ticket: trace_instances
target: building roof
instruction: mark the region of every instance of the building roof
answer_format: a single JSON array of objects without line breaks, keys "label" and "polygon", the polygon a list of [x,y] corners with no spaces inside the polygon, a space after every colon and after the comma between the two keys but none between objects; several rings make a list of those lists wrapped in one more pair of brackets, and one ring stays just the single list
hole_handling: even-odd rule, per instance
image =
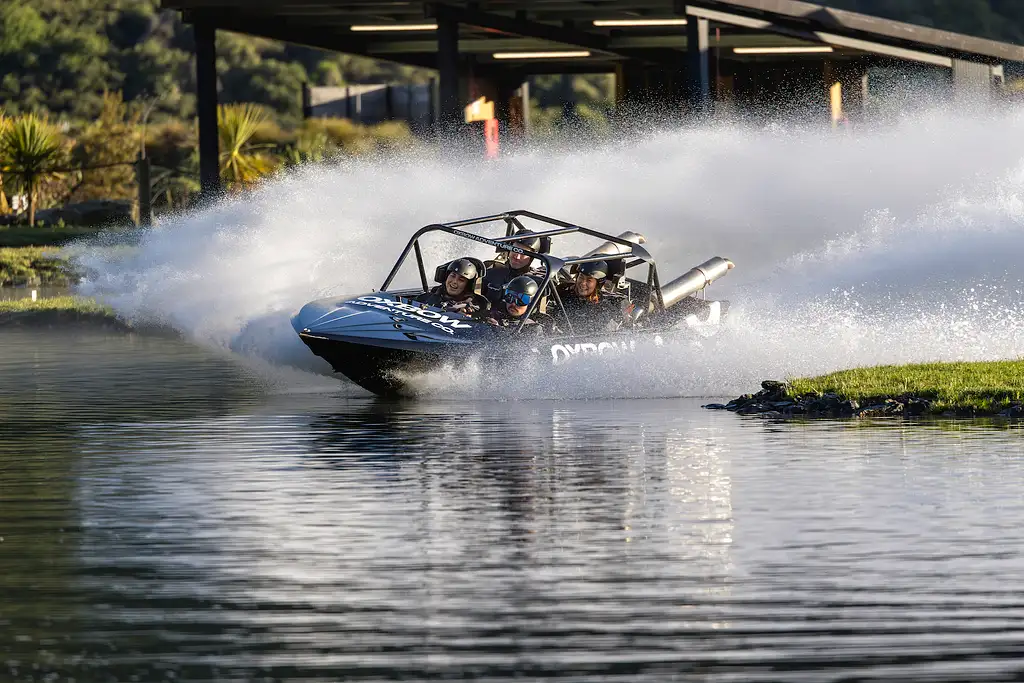
[{"label": "building roof", "polygon": [[[637,26],[608,25],[607,21],[702,18],[710,20],[718,48],[791,47],[821,45],[832,47],[837,57],[870,54],[949,67],[954,59],[994,64],[1009,61],[1024,61],[1023,46],[954,33],[791,0],[506,0],[429,2],[414,0],[160,0],[163,8],[183,11],[187,21],[203,15],[223,29],[430,68],[436,67],[437,38],[431,31],[397,30],[404,25],[429,25],[446,16],[459,20],[459,49],[485,62],[498,60],[507,53],[549,51],[589,52],[584,60],[556,55],[546,59],[551,70],[585,62],[604,69],[612,62],[630,58],[655,63],[677,63],[687,47],[685,25]],[[366,26],[385,26],[393,30],[358,30]]]}]

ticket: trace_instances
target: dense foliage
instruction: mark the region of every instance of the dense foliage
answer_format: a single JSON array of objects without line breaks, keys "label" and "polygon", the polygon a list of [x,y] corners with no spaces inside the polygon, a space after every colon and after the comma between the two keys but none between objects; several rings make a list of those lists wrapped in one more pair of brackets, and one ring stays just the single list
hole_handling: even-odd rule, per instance
[{"label": "dense foliage", "polygon": [[[4,0],[0,5],[0,101],[8,115],[28,111],[56,113],[71,120],[96,119],[104,107],[103,92],[121,91],[127,102],[159,95],[153,114],[155,122],[167,117],[184,118],[194,116],[194,70],[192,64],[193,37],[191,27],[182,23],[179,13],[158,10],[159,0]],[[335,85],[384,79],[423,82],[430,72],[225,32],[218,32],[218,70],[224,102],[253,102],[267,105],[286,120],[296,121],[301,115],[301,85],[304,80],[314,85]]]}]

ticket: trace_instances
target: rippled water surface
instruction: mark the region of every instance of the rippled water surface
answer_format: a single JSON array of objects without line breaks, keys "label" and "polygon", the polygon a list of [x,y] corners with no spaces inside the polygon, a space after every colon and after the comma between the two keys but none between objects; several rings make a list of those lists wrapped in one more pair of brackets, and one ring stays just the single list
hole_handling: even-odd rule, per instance
[{"label": "rippled water surface", "polygon": [[15,681],[287,680],[291,681],[471,679],[493,681],[558,677],[577,681],[1012,680],[1024,673],[1024,549],[1021,442],[1016,425],[996,422],[774,422],[699,409],[708,399],[387,403],[360,397],[339,382],[303,376],[276,377],[178,341],[88,331],[0,331],[0,679]]}]

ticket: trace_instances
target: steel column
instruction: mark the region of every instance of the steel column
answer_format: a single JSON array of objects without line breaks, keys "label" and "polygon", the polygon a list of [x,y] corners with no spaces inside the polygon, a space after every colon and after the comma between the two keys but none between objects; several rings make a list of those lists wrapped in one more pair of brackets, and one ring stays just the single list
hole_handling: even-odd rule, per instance
[{"label": "steel column", "polygon": [[195,50],[196,55],[197,109],[199,128],[200,183],[203,200],[212,199],[221,193],[219,166],[218,113],[215,37],[216,26],[206,18],[199,14],[194,21]]},{"label": "steel column", "polygon": [[437,34],[438,46],[437,63],[439,78],[439,128],[442,135],[452,134],[457,128],[462,119],[462,115],[459,97],[459,73],[458,22],[442,14],[437,19]]},{"label": "steel column", "polygon": [[709,23],[707,19],[689,16],[686,27],[687,33],[687,85],[686,92],[691,114],[702,117],[710,114],[711,104],[709,59]]}]

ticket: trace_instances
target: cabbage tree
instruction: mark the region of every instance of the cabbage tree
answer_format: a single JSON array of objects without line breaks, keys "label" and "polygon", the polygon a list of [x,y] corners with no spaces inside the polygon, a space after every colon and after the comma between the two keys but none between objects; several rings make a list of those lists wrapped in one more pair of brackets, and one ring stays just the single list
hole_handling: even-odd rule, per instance
[{"label": "cabbage tree", "polygon": [[260,125],[267,119],[267,112],[257,105],[246,103],[223,105],[218,106],[218,122],[220,149],[220,172],[221,178],[229,189],[238,189],[252,186],[261,178],[274,170],[275,162],[270,158],[259,151],[268,145],[256,145],[251,142]]},{"label": "cabbage tree", "polygon": [[15,190],[25,194],[28,199],[29,225],[35,226],[35,214],[41,189],[45,180],[61,175],[56,170],[63,156],[63,147],[60,133],[47,121],[33,114],[26,114],[9,120],[0,130],[0,173]]}]

